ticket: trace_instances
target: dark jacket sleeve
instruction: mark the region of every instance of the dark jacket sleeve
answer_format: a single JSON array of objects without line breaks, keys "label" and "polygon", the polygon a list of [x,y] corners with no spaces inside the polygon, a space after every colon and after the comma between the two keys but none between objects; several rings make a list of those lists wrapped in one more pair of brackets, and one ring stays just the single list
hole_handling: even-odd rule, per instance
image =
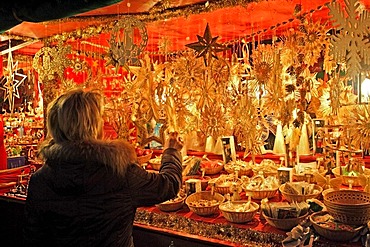
[{"label": "dark jacket sleeve", "polygon": [[45,246],[42,244],[47,238],[47,230],[46,226],[43,221],[43,218],[39,212],[38,208],[35,204],[34,199],[35,196],[33,191],[39,189],[37,184],[36,179],[37,174],[34,174],[30,180],[29,187],[33,189],[28,189],[28,193],[25,206],[25,212],[24,210],[26,221],[23,227],[23,231],[24,243],[22,243],[26,246]]},{"label": "dark jacket sleeve", "polygon": [[136,207],[153,205],[173,198],[177,195],[182,183],[182,158],[180,152],[175,149],[169,148],[163,152],[161,166],[160,170],[158,174],[148,172],[139,166],[134,164],[129,167],[126,174],[127,181],[133,201],[133,205]]}]

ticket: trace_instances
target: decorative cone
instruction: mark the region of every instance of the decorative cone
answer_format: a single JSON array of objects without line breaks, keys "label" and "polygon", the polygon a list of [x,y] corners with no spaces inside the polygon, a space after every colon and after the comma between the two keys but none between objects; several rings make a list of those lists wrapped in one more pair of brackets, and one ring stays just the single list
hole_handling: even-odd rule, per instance
[{"label": "decorative cone", "polygon": [[221,155],[223,154],[223,146],[222,142],[221,137],[218,137],[218,138],[214,147],[213,153]]},{"label": "decorative cone", "polygon": [[186,145],[186,149],[188,150],[192,150],[202,152],[204,151],[204,143],[202,144],[200,139],[198,136],[196,131],[192,131],[186,135],[185,143]]},{"label": "decorative cone", "polygon": [[212,136],[208,136],[206,140],[205,148],[205,152],[213,152],[215,144],[214,138]]},{"label": "decorative cone", "polygon": [[309,141],[308,136],[307,129],[307,125],[305,122],[302,127],[301,132],[299,144],[297,149],[298,155],[309,155],[310,153]]},{"label": "decorative cone", "polygon": [[7,168],[7,156],[4,141],[4,132],[3,117],[4,116],[0,115],[0,170],[8,169]]},{"label": "decorative cone", "polygon": [[273,152],[275,154],[284,154],[286,153],[285,148],[285,144],[283,132],[281,123],[280,122],[277,126],[276,134],[274,143]]}]

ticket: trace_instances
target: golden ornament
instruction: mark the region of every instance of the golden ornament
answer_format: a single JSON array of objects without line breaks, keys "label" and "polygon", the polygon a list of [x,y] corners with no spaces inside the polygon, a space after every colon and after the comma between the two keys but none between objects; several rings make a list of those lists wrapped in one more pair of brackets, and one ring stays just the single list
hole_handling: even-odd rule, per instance
[{"label": "golden ornament", "polygon": [[211,59],[213,58],[218,59],[217,54],[215,53],[220,52],[225,50],[229,48],[217,43],[218,36],[214,37],[212,37],[210,29],[208,22],[203,36],[197,35],[198,41],[198,42],[191,43],[186,45],[186,47],[188,47],[196,51],[197,55],[198,58],[203,57],[205,65],[207,66],[211,63]]}]

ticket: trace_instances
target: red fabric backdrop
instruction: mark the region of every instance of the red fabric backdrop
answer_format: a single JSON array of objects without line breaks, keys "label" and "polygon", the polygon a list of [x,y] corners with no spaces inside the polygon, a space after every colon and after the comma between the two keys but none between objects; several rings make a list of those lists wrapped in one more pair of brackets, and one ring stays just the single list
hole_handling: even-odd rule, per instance
[{"label": "red fabric backdrop", "polygon": [[4,142],[4,132],[3,117],[4,116],[0,115],[0,170],[7,169],[7,156],[5,147]]}]

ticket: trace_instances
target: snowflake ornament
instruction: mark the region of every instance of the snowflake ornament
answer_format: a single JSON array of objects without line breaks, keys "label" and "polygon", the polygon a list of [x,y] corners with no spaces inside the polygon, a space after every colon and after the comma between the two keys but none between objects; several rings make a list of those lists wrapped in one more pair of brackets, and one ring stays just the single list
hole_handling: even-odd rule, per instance
[{"label": "snowflake ornament", "polygon": [[344,0],[345,8],[343,11],[341,4],[336,0],[327,6],[330,10],[329,14],[332,15],[333,25],[337,27],[340,31],[339,33],[333,35],[331,42],[333,46],[331,52],[337,62],[345,62],[347,66],[347,74],[350,76],[354,76],[362,72],[362,63],[369,65],[370,63],[370,30],[369,26],[370,20],[370,13],[364,9],[359,1],[355,0]]}]

